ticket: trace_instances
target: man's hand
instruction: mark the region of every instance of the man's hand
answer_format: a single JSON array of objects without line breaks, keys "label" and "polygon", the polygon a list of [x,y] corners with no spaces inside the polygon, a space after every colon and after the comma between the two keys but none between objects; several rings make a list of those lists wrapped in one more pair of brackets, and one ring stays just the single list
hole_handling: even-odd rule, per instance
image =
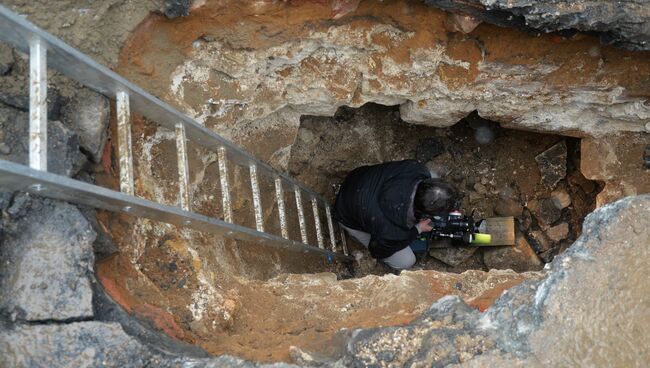
[{"label": "man's hand", "polygon": [[417,227],[418,233],[429,232],[433,230],[434,229],[430,226],[431,220],[432,219],[423,219],[425,220],[421,220],[418,224],[415,225],[416,229]]}]

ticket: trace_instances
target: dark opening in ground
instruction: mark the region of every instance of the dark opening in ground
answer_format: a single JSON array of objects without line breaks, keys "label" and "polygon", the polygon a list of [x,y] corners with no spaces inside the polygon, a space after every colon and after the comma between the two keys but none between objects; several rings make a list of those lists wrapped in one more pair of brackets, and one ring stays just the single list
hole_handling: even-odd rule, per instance
[{"label": "dark opening in ground", "polygon": [[[458,273],[471,269],[512,269],[519,272],[538,270],[573,243],[580,234],[583,217],[595,208],[595,197],[602,187],[596,182],[587,180],[579,171],[580,140],[575,138],[502,128],[498,123],[483,119],[475,112],[447,129],[408,124],[400,119],[399,106],[386,106],[375,104],[367,104],[359,108],[340,107],[334,117],[302,116],[298,137],[291,151],[290,173],[309,186],[333,200],[338,186],[349,171],[359,166],[404,159],[416,159],[424,164],[435,174],[450,181],[465,193],[461,209],[469,213],[474,210],[476,218],[514,216],[516,220],[516,247],[458,247],[431,250],[429,256],[416,262],[415,269],[430,269]],[[372,259],[364,247],[350,239],[358,264],[355,276],[390,273],[390,268]]]}]

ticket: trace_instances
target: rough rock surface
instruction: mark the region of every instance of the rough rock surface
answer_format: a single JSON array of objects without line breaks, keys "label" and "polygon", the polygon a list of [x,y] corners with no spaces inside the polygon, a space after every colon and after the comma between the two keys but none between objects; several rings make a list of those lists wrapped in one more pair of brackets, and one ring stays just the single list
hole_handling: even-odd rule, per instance
[{"label": "rough rock surface", "polygon": [[[48,156],[48,171],[54,173],[67,176],[71,176],[77,173],[85,161],[85,157],[79,150],[79,141],[77,135],[71,130],[58,121],[49,121],[47,142]],[[5,107],[0,103],[0,158],[25,165],[29,164],[28,148],[29,144],[29,130],[28,113],[16,109]]]},{"label": "rough rock surface", "polygon": [[[650,205],[650,194],[627,198],[598,209],[585,219],[583,235],[569,250],[554,260],[545,278],[539,281],[525,282],[507,291],[482,315],[466,306],[456,297],[443,298],[433,305],[421,318],[406,326],[355,331],[347,349],[347,354],[337,363],[348,364],[375,364],[379,366],[415,366],[419,363],[438,366],[454,363],[463,363],[469,366],[569,366],[584,365],[607,366],[640,366],[650,359],[650,353],[641,342],[650,338],[648,326],[650,296],[647,292],[650,283],[645,274],[650,253],[650,234],[646,231],[650,224],[647,209]],[[594,351],[595,343],[600,347]]]},{"label": "rough rock surface", "polygon": [[106,139],[108,123],[110,114],[110,108],[108,99],[102,95],[87,88],[81,88],[76,91],[74,96],[67,101],[62,108],[62,122],[74,130],[79,138],[79,145],[89,153],[94,162],[99,162],[101,157]]},{"label": "rough rock surface", "polygon": [[454,12],[467,13],[475,18],[499,25],[506,26],[513,26],[524,29],[532,28],[546,32],[569,30],[575,30],[599,33],[602,44],[611,44],[631,50],[650,50],[650,13],[647,2],[643,0],[628,0],[613,2],[606,0],[568,0],[550,1],[504,0],[426,0],[427,4]]},{"label": "rough rock surface", "polygon": [[[650,109],[643,101],[648,88],[646,76],[650,61],[643,53],[623,55],[624,51],[601,47],[591,38],[568,41],[560,47],[552,36],[533,37],[511,30],[485,25],[478,26],[469,37],[447,32],[444,13],[416,2],[395,1],[387,3],[361,3],[357,10],[336,22],[329,20],[329,10],[317,4],[294,6],[279,2],[253,5],[242,3],[226,2],[197,9],[195,15],[172,21],[158,17],[147,23],[146,31],[136,33],[124,51],[119,71],[148,90],[157,91],[169,101],[210,128],[238,142],[246,140],[241,128],[286,108],[301,114],[332,115],[342,105],[357,107],[369,102],[401,106],[401,116],[406,122],[448,127],[475,110],[483,117],[513,126],[529,129],[597,135],[619,130],[643,130],[650,117]],[[626,57],[625,64],[610,58],[604,56]],[[272,128],[268,125],[257,125],[259,133]],[[264,25],[250,20],[265,19]],[[297,129],[298,119],[289,122]],[[288,33],[286,19],[292,19]],[[590,56],[594,47],[599,53]],[[154,43],[151,34],[158,34]],[[236,25],[238,32],[229,31]]]},{"label": "rough rock surface", "polygon": [[[213,358],[202,358],[180,357],[162,353],[141,343],[125,333],[119,323],[107,323],[91,321],[66,324],[38,325],[19,325],[12,328],[0,322],[0,366],[7,367],[92,367],[98,366],[109,367],[140,367],[153,366],[166,368],[190,366],[199,368],[206,367],[269,367],[268,365],[251,363],[225,355]],[[272,367],[282,368],[296,366],[287,364],[277,364]]]},{"label": "rough rock surface", "polygon": [[626,196],[646,193],[650,193],[650,171],[644,168],[644,156],[646,148],[650,143],[650,134],[646,133],[638,134],[626,134],[612,135],[600,138],[585,138],[581,144],[581,153],[580,170],[587,179],[603,181],[606,185],[597,197],[597,205],[602,205]]},{"label": "rough rock surface", "polygon": [[92,273],[94,259],[92,249],[95,234],[86,220],[75,207],[61,202],[48,200],[32,200],[23,196],[14,200],[14,205],[7,211],[15,215],[11,228],[5,230],[0,248],[0,312],[13,320],[37,321],[81,319],[92,317],[92,292],[89,278]]}]

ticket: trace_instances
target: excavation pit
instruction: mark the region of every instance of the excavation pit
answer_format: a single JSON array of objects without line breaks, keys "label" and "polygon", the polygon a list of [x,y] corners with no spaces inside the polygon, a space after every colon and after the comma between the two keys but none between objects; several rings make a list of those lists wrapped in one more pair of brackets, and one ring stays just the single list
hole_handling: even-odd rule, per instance
[{"label": "excavation pit", "polygon": [[[647,289],[647,211],[650,180],[647,165],[650,65],[647,51],[628,51],[601,44],[597,38],[577,32],[532,34],[452,15],[418,1],[348,1],[354,7],[341,13],[322,1],[195,1],[188,17],[171,19],[152,11],[153,1],[106,6],[88,3],[83,10],[54,2],[14,5],[39,25],[47,27],[157,97],[333,202],[337,186],[355,166],[415,158],[466,192],[461,208],[480,217],[512,215],[517,218],[518,246],[487,249],[439,250],[400,274],[373,260],[364,248],[347,238],[355,263],[349,266],[323,255],[276,248],[140,218],[125,206],[122,213],[91,210],[29,195],[1,192],[0,350],[9,347],[13,354],[0,354],[13,363],[24,361],[23,352],[40,365],[114,365],[241,364],[229,355],[255,362],[292,362],[307,365],[323,361],[344,366],[387,366],[474,363],[492,366],[540,363],[550,366],[579,362],[632,366],[648,359],[642,344],[619,343],[620,336],[645,336]],[[119,191],[115,107],[104,97],[53,73],[49,90],[63,111],[52,111],[50,125],[66,133],[68,153],[78,161],[63,174]],[[170,206],[180,206],[175,134],[134,113],[135,195]],[[11,49],[0,49],[2,159],[26,162],[28,110],[26,89],[27,60]],[[226,220],[218,154],[188,142],[191,209],[200,214]],[[229,164],[234,223],[256,228],[249,168]],[[106,148],[83,141],[89,134],[75,119],[87,105],[111,118]],[[260,176],[263,227],[271,234],[281,235],[273,180]],[[317,244],[316,221],[308,201],[304,198],[308,243]],[[301,240],[295,212],[289,211],[290,239]],[[294,192],[285,187],[286,208],[296,208]],[[26,283],[6,284],[10,274],[26,276]],[[42,306],[58,305],[55,312],[36,315]],[[40,259],[59,262],[55,267],[43,267]],[[603,354],[593,357],[593,346],[602,347]],[[607,332],[592,336],[599,326],[607,326]],[[321,208],[321,228],[327,228]]]},{"label": "excavation pit", "polygon": [[[426,165],[434,175],[450,181],[465,194],[461,208],[467,214],[474,212],[476,218],[511,216],[516,218],[518,246],[510,249],[502,247],[483,249],[475,247],[457,249],[431,250],[432,257],[427,257],[415,267],[419,269],[432,269],[449,272],[462,272],[469,269],[512,269],[520,272],[538,270],[569,246],[580,234],[582,219],[595,208],[595,199],[602,187],[599,183],[588,180],[580,173],[580,139],[576,138],[501,128],[498,123],[483,119],[475,112],[448,129],[409,124],[401,120],[398,106],[385,106],[369,104],[357,109],[342,106],[333,117],[302,116],[295,144],[292,148],[289,166],[290,173],[309,186],[334,199],[336,189],[350,171],[359,166],[413,158]],[[363,249],[356,248],[365,272],[386,272],[386,268],[375,263]],[[548,159],[562,163],[558,168],[549,164]]]},{"label": "excavation pit", "polygon": [[[517,220],[517,247],[471,248],[434,250],[411,270],[398,273],[370,257],[368,251],[348,237],[348,244],[356,260],[351,266],[333,262],[326,257],[229,240],[199,232],[103,212],[99,218],[119,245],[118,253],[97,263],[98,275],[107,291],[126,309],[143,318],[153,319],[165,332],[181,340],[195,344],[214,354],[232,354],[256,361],[291,361],[291,346],[336,357],[349,330],[360,327],[388,326],[406,324],[435,299],[448,294],[461,296],[476,308],[483,309],[503,290],[526,279],[537,278],[544,264],[566,249],[579,236],[583,217],[595,207],[595,198],[602,185],[584,178],[580,172],[580,138],[506,129],[473,113],[448,129],[409,124],[401,120],[398,106],[367,104],[359,108],[340,107],[333,117],[303,116],[287,160],[290,175],[333,202],[336,187],[349,171],[360,165],[417,158],[438,175],[449,180],[466,193],[461,208],[467,212],[474,210],[477,217],[514,216]],[[138,196],[155,196],[170,204],[177,201],[176,167],[171,158],[175,149],[173,137],[140,118],[137,131],[143,131],[143,144],[135,145]],[[218,219],[222,214],[218,199],[220,189],[214,156],[192,146],[189,160],[193,202],[198,212]],[[254,228],[252,205],[243,199],[250,198],[250,182],[246,171],[231,167],[234,217]],[[541,174],[550,175],[539,157],[550,151],[565,163],[557,183],[545,183]],[[264,195],[266,231],[280,234],[275,201]],[[315,243],[313,215],[305,221],[311,228],[307,237]],[[291,238],[301,240],[294,215]],[[296,206],[287,195],[287,207]]]}]

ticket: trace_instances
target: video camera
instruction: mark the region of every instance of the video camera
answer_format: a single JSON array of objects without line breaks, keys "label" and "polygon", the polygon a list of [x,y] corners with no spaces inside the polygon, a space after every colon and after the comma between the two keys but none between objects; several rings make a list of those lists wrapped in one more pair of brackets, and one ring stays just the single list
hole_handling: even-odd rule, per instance
[{"label": "video camera", "polygon": [[431,222],[430,225],[433,229],[430,233],[430,240],[450,239],[454,242],[462,242],[467,245],[473,244],[478,245],[487,245],[491,243],[491,235],[480,231],[484,230],[482,226],[483,220],[476,222],[473,217],[473,213],[467,216],[456,210],[451,212],[445,216],[434,216],[430,218]]}]

